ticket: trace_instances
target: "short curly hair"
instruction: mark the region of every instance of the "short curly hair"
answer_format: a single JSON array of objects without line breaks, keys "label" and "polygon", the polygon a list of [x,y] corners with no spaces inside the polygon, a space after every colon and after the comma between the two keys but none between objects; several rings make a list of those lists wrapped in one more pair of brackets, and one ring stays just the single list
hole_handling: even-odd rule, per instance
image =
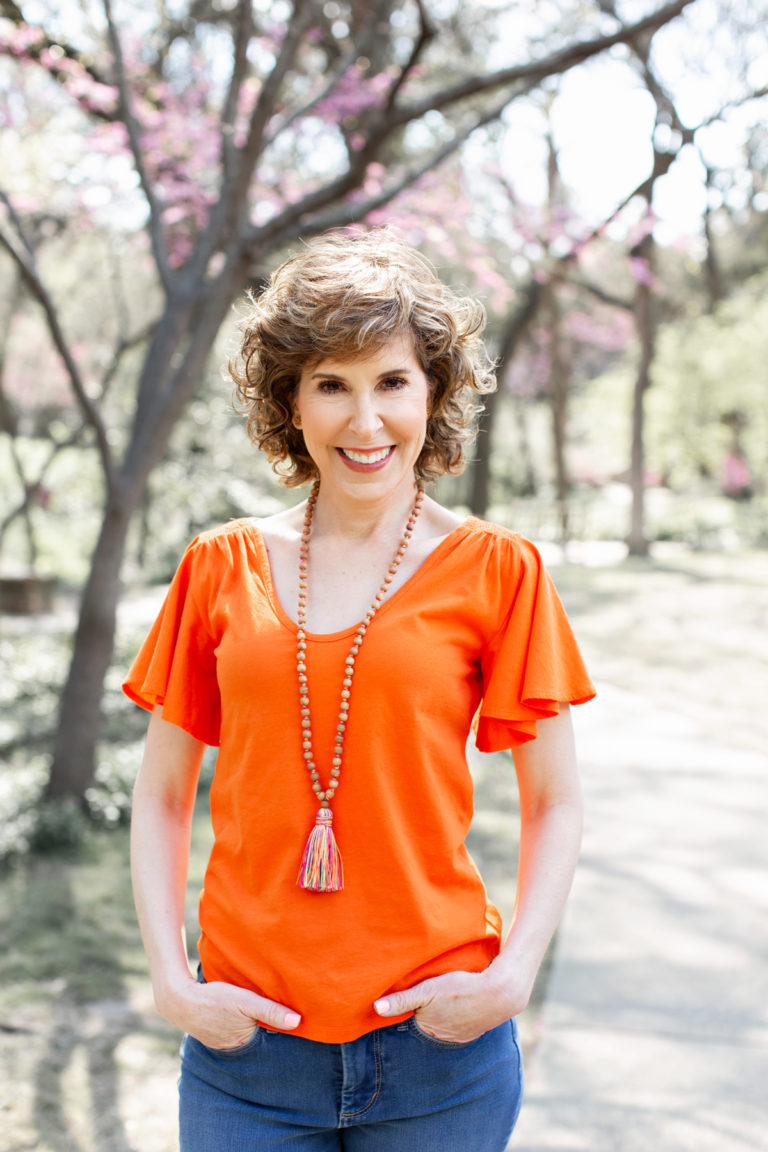
[{"label": "short curly hair", "polygon": [[240,325],[242,337],[238,354],[228,364],[251,439],[264,451],[285,486],[296,486],[316,478],[317,469],[305,446],[302,433],[292,424],[293,400],[303,370],[329,358],[343,360],[375,352],[389,340],[405,333],[412,335],[416,357],[429,382],[431,395],[425,442],[415,465],[415,475],[424,481],[463,471],[465,447],[475,438],[476,396],[494,391],[496,384],[494,368],[481,337],[486,313],[478,300],[458,295],[441,282],[430,262],[387,228],[360,233],[330,232],[307,242],[302,251],[277,268],[261,295],[248,297],[249,308]]}]

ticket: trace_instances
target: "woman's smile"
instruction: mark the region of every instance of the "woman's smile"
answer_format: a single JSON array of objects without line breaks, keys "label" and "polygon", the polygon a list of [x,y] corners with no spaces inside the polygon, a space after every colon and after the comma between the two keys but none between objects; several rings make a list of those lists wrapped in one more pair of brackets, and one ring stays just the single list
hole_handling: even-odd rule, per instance
[{"label": "woman's smile", "polygon": [[394,444],[375,449],[364,449],[338,448],[337,450],[347,465],[354,470],[370,471],[382,467],[396,450]]}]

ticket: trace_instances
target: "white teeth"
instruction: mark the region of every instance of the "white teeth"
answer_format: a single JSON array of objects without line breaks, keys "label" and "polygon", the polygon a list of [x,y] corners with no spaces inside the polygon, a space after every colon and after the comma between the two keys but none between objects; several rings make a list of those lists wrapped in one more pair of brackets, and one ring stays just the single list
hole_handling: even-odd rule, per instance
[{"label": "white teeth", "polygon": [[365,464],[377,463],[385,459],[389,454],[391,449],[388,447],[376,452],[368,452],[364,453],[346,449],[340,449],[346,457],[354,462]]}]

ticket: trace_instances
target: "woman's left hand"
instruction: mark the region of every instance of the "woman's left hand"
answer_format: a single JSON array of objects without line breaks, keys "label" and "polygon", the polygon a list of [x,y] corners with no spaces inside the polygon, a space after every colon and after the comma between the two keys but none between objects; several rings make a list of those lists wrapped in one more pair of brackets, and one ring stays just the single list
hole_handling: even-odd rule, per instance
[{"label": "woman's left hand", "polygon": [[392,1017],[414,1010],[418,1028],[436,1039],[456,1043],[468,1043],[521,1011],[527,1005],[528,995],[515,995],[511,989],[501,988],[488,969],[480,973],[457,971],[428,979],[408,989],[388,994],[375,1002],[374,1006],[379,1016]]}]

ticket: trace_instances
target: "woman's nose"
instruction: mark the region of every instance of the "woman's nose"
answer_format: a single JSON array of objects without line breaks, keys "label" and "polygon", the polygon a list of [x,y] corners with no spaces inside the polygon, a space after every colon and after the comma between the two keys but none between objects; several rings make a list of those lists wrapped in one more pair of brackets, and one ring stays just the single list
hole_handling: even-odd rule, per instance
[{"label": "woman's nose", "polygon": [[359,437],[373,438],[382,426],[382,421],[374,397],[367,395],[355,397],[354,405],[350,420],[350,427]]}]

